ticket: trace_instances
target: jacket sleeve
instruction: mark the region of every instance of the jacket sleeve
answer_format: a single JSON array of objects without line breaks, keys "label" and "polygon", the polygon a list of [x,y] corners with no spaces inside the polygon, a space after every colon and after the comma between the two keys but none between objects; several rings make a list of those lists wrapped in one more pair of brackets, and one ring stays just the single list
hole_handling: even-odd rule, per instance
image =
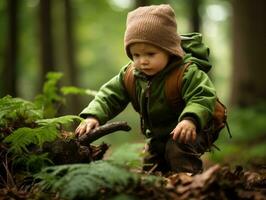
[{"label": "jacket sleeve", "polygon": [[185,107],[182,112],[179,118],[179,121],[186,117],[193,117],[197,122],[198,128],[201,129],[205,126],[210,119],[214,111],[215,102],[217,97],[216,96],[216,91],[213,84],[207,74],[201,70],[200,71],[195,64],[190,66],[184,74],[182,85],[182,96],[185,102]]},{"label": "jacket sleeve", "polygon": [[124,86],[123,79],[125,71],[127,66],[124,66],[118,74],[109,81],[102,86],[98,92],[95,97],[89,104],[80,114],[80,116],[84,118],[88,116],[91,116],[96,117],[101,125],[106,123],[109,120],[113,118],[125,109],[125,108],[128,104],[130,100],[129,99],[128,94]]}]

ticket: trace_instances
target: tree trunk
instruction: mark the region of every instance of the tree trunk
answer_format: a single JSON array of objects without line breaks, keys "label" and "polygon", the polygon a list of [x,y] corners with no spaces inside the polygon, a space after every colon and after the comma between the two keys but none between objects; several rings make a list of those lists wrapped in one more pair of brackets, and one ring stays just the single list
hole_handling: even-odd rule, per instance
[{"label": "tree trunk", "polygon": [[2,79],[2,89],[1,96],[7,95],[8,94],[15,97],[17,96],[17,84],[16,71],[17,73],[16,67],[17,63],[18,41],[18,22],[17,18],[18,12],[18,1],[16,0],[7,0],[8,22],[8,27],[6,44],[6,48],[4,62],[3,71],[1,75],[2,76],[1,81]]},{"label": "tree trunk", "polygon": [[[67,59],[66,68],[66,75],[68,82],[67,84],[74,86],[78,86],[77,77],[77,68],[75,60],[75,48],[74,43],[75,45],[74,38],[74,28],[73,19],[74,21],[73,14],[73,10],[71,6],[71,1],[69,0],[64,0],[64,4],[65,16],[64,15],[65,21],[65,31],[66,51],[66,61]],[[77,105],[80,105],[80,100],[79,96],[75,95],[76,96],[72,95],[67,98],[68,104],[68,109],[66,110],[72,114],[76,114],[80,111],[80,107]]]},{"label": "tree trunk", "polygon": [[201,19],[199,13],[199,7],[201,3],[201,0],[191,0],[189,1],[190,5],[190,12],[191,20],[190,18],[191,28],[192,32],[200,32],[201,23]]},{"label": "tree trunk", "polygon": [[243,107],[253,105],[266,100],[265,77],[266,71],[265,60],[264,60],[266,49],[266,29],[265,22],[266,14],[265,10],[266,4],[266,0],[259,0],[255,2],[251,2],[248,0],[232,0],[233,10],[233,59],[232,89],[231,100],[232,105],[235,105]]},{"label": "tree trunk", "polygon": [[51,13],[51,0],[40,0],[40,8],[39,12],[40,16],[40,32],[41,52],[41,74],[40,72],[41,78],[41,83],[40,88],[41,88],[45,80],[45,75],[46,77],[47,72],[53,71],[55,70],[54,59],[54,53],[52,35]]},{"label": "tree trunk", "polygon": [[64,0],[65,14],[65,23],[66,41],[66,56],[68,67],[69,76],[70,84],[75,86],[77,85],[77,81],[75,57],[74,39],[73,28],[73,14],[70,0]]}]

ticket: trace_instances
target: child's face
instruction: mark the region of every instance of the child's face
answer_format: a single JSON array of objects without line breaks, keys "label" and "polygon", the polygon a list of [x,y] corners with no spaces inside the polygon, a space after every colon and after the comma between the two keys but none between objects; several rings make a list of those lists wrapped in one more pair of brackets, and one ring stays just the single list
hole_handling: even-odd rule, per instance
[{"label": "child's face", "polygon": [[150,44],[146,43],[135,43],[131,45],[130,45],[129,49],[133,59],[134,65],[134,66],[147,75],[151,76],[156,74],[165,68],[168,62],[169,58],[169,53],[162,49]]}]

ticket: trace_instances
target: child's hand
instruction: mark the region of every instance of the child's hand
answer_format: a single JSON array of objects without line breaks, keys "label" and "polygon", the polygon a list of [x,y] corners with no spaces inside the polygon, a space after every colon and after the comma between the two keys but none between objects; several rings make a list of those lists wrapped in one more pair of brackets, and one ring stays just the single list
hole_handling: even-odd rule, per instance
[{"label": "child's hand", "polygon": [[99,126],[99,122],[96,118],[90,117],[88,118],[87,118],[79,124],[80,125],[76,128],[75,133],[77,136],[81,136],[81,135],[89,133],[90,131]]},{"label": "child's hand", "polygon": [[172,135],[173,133],[173,140],[177,140],[182,143],[186,143],[185,144],[192,142],[191,143],[195,142],[196,138],[196,126],[191,120],[185,119],[178,123],[178,124],[175,128],[171,133]]}]

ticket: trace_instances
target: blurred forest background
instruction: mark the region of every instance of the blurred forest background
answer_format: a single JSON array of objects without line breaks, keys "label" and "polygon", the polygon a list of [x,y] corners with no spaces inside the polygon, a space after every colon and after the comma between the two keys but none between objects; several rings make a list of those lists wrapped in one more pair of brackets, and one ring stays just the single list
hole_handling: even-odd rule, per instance
[{"label": "blurred forest background", "polygon": [[[116,74],[122,66],[129,61],[124,51],[123,40],[127,12],[139,6],[164,3],[168,3],[175,9],[179,33],[202,32],[204,41],[211,48],[211,61],[213,65],[211,76],[217,89],[218,95],[228,108],[229,124],[233,136],[230,140],[225,130],[216,146],[222,150],[208,156],[216,161],[237,162],[243,163],[261,160],[265,163],[266,157],[266,92],[265,85],[266,67],[264,58],[266,51],[266,28],[265,24],[266,14],[266,1],[262,0],[251,1],[247,0],[53,0],[0,0],[0,9],[0,98],[9,95],[31,100],[41,92],[46,73],[52,71],[63,72],[63,77],[60,83],[61,86],[74,86],[87,89],[98,90],[100,86]],[[98,142],[104,141],[114,146],[126,143],[143,142],[144,138],[139,132],[139,121],[137,115],[130,106],[114,120],[127,120],[133,129],[131,134],[118,133],[105,137]],[[77,114],[88,104],[92,97],[77,95],[68,95],[66,105],[62,110],[60,114]]]}]

